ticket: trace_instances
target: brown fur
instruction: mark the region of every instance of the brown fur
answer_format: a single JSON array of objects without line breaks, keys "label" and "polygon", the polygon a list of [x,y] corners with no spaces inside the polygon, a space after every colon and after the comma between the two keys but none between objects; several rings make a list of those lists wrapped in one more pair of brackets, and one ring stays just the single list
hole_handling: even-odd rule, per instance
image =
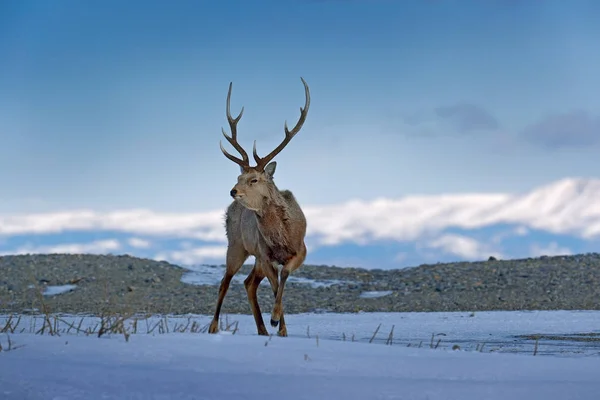
[{"label": "brown fur", "polygon": [[[257,290],[260,283],[265,277],[269,280],[275,299],[271,317],[271,325],[275,327],[279,324],[279,336],[287,336],[287,330],[283,314],[282,298],[286,281],[289,275],[303,264],[306,256],[306,248],[304,240],[306,232],[306,220],[303,212],[290,190],[279,190],[273,181],[276,165],[274,161],[267,164],[289,141],[300,129],[305,119],[309,104],[309,94],[307,86],[303,79],[307,97],[305,108],[301,110],[300,120],[291,132],[285,127],[286,137],[281,145],[264,158],[258,157],[255,146],[253,154],[257,163],[257,167],[250,167],[247,154],[237,142],[237,124],[243,112],[235,119],[230,116],[229,109],[230,87],[227,102],[227,115],[232,132],[231,138],[224,133],[226,139],[242,154],[242,160],[230,155],[221,147],[224,154],[231,160],[239,164],[241,168],[241,172],[231,193],[234,200],[227,209],[225,216],[225,223],[228,246],[226,258],[226,270],[220,285],[215,313],[209,329],[210,334],[218,332],[218,321],[223,301],[233,277],[250,255],[255,257],[255,266],[244,282],[252,312],[256,323],[258,334],[268,335],[257,299]],[[280,276],[275,265],[283,265]]]}]

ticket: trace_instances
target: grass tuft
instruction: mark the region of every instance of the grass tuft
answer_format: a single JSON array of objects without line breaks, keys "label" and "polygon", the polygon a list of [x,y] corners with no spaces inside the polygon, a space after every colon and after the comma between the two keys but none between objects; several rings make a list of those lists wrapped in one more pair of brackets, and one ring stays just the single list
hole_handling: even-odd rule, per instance
[{"label": "grass tuft", "polygon": [[439,334],[432,333],[430,345],[430,348],[435,349],[437,349],[439,345],[441,343],[441,339],[440,337],[434,347],[434,340],[435,336],[446,336],[446,334],[444,333],[437,333]]},{"label": "grass tuft", "polygon": [[381,326],[381,323],[380,323],[375,330],[372,336],[369,341],[369,343],[372,343],[376,336]]},{"label": "grass tuft", "polygon": [[386,344],[387,345],[392,345],[393,343],[393,334],[395,325],[392,325],[392,327],[387,339]]},{"label": "grass tuft", "polygon": [[7,344],[3,345],[2,341],[0,339],[0,353],[5,352],[12,351],[22,347],[24,347],[24,345],[14,345],[9,334],[6,331],[5,335],[6,333]]}]

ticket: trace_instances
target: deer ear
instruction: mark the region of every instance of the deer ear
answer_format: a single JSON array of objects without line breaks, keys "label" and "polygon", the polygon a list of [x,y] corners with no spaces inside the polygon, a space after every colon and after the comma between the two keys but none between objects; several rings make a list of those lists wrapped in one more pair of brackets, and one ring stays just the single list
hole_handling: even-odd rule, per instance
[{"label": "deer ear", "polygon": [[271,178],[273,178],[276,168],[277,164],[274,160],[273,162],[271,162],[266,166],[264,172]]}]

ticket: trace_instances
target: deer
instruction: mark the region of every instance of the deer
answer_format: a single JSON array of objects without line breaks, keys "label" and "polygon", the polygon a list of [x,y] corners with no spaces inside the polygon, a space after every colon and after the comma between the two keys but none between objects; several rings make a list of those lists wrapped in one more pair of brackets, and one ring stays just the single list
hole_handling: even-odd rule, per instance
[{"label": "deer", "polygon": [[[300,108],[300,117],[293,129],[289,130],[285,120],[284,125],[285,136],[282,142],[266,156],[260,157],[257,153],[255,139],[253,147],[253,157],[257,166],[250,166],[249,156],[237,140],[237,125],[243,115],[244,106],[236,118],[231,117],[230,106],[232,82],[230,82],[226,105],[226,115],[232,135],[228,136],[222,127],[222,133],[225,138],[239,154],[241,159],[227,152],[220,141],[220,148],[225,157],[240,166],[240,173],[235,184],[228,194],[234,199],[225,211],[225,227],[227,240],[226,267],[219,288],[215,312],[209,328],[209,334],[218,333],[221,308],[232,279],[239,271],[249,256],[255,256],[255,265],[244,281],[247,296],[256,325],[258,335],[269,336],[263,320],[257,297],[258,287],[265,277],[268,279],[275,298],[272,310],[270,323],[273,328],[279,326],[278,335],[285,337],[287,333],[282,304],[285,285],[289,276],[303,264],[307,254],[305,239],[307,224],[306,217],[291,190],[280,190],[273,181],[277,163],[273,159],[281,152],[301,129],[306,119],[310,104],[310,93],[306,81],[301,77],[305,92],[305,106]],[[280,274],[278,266],[282,266]]]}]

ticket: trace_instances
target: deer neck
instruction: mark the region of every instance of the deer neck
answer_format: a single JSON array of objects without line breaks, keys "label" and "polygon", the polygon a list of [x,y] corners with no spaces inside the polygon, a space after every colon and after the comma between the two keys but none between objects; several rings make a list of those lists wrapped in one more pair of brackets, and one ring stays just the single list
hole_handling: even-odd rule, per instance
[{"label": "deer neck", "polygon": [[256,211],[259,229],[263,237],[269,246],[281,245],[286,246],[287,244],[288,223],[289,219],[287,204],[277,188],[273,184],[273,188],[270,191],[269,196],[264,198],[261,209]]}]

